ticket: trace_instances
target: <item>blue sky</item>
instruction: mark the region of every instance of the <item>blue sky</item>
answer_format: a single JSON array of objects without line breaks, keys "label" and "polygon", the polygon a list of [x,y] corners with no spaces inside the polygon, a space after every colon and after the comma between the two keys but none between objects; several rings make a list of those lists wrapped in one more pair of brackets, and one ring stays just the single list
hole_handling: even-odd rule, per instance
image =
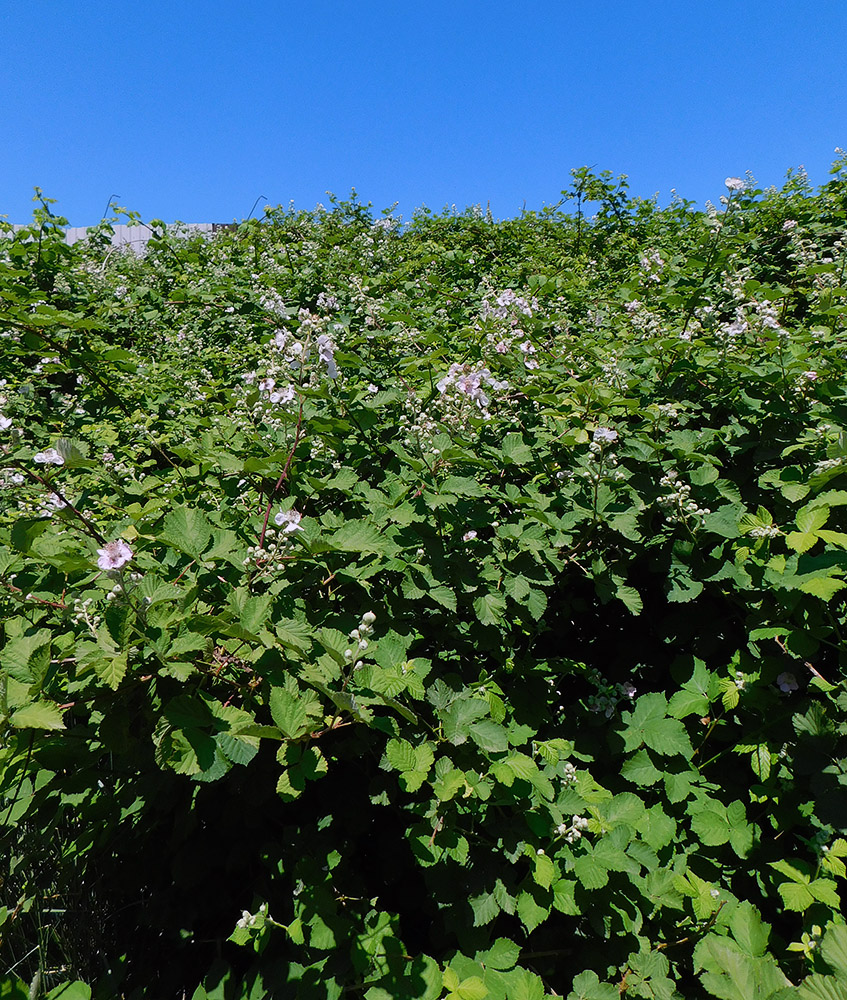
[{"label": "blue sky", "polygon": [[379,211],[395,202],[407,218],[416,206],[489,204],[499,218],[557,201],[572,168],[585,164],[629,175],[631,193],[668,202],[672,189],[699,203],[721,196],[724,177],[752,171],[760,185],[781,184],[787,169],[804,164],[814,185],[824,182],[837,145],[847,147],[847,1],[772,2],[569,0],[428,0],[335,0],[145,0],[134,4],[87,0],[3,0],[0,5],[2,142],[0,156],[0,213],[16,223],[29,220],[34,186],[38,184],[73,225],[93,224],[102,216],[111,196],[146,219],[223,222],[246,217],[255,200],[311,208],[330,191],[345,197],[353,187]]}]

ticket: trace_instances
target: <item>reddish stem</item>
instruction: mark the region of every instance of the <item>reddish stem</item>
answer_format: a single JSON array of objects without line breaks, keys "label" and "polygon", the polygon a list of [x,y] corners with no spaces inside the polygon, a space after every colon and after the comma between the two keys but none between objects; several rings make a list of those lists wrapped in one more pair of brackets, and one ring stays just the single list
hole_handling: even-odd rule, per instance
[{"label": "reddish stem", "polygon": [[265,510],[263,524],[259,541],[259,548],[264,548],[264,543],[270,512],[274,497],[288,476],[293,457],[300,440],[302,429],[303,401],[301,397],[295,434],[295,438],[280,476],[270,494],[268,502]]}]

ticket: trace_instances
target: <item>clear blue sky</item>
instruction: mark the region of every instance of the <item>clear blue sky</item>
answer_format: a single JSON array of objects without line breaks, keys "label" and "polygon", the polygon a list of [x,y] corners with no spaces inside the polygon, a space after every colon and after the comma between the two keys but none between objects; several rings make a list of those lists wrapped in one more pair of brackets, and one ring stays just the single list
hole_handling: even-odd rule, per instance
[{"label": "clear blue sky", "polygon": [[487,204],[499,218],[557,201],[572,168],[586,164],[629,175],[632,193],[668,202],[672,188],[699,203],[721,196],[724,177],[752,171],[761,185],[781,184],[787,168],[804,164],[814,184],[824,183],[836,146],[847,146],[847,0],[746,1],[516,0],[336,0],[141,0],[132,4],[97,0],[1,0],[0,5],[0,213],[14,222],[29,221],[35,184],[41,187],[74,226],[99,220],[111,196],[149,220],[229,221],[247,216],[255,199],[311,209],[330,190],[345,197],[353,187],[378,210],[397,202],[407,218],[416,206]]}]

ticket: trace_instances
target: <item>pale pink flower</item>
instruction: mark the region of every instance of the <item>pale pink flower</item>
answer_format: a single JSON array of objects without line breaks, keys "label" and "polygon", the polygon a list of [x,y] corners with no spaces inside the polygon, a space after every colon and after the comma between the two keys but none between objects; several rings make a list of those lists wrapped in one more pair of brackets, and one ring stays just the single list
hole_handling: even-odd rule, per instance
[{"label": "pale pink flower", "polygon": [[593,434],[593,441],[596,443],[614,443],[618,438],[618,432],[612,429],[605,427],[598,427]]},{"label": "pale pink flower", "polygon": [[782,673],[777,677],[776,682],[778,686],[783,693],[789,693],[798,690],[799,686],[794,674],[786,671]]},{"label": "pale pink flower", "polygon": [[105,547],[97,550],[99,556],[97,563],[99,568],[106,571],[119,569],[133,558],[133,553],[129,546],[121,539],[107,543]]},{"label": "pale pink flower", "polygon": [[12,424],[12,418],[6,416],[0,413],[0,430],[6,430],[10,428]]},{"label": "pale pink flower", "polygon": [[303,530],[300,524],[302,514],[293,509],[286,511],[281,511],[276,514],[274,520],[276,525],[281,526],[285,525],[283,532],[287,534]]},{"label": "pale pink flower", "polygon": [[465,543],[473,540],[477,538],[477,533],[475,530],[471,529],[464,534],[462,539]]},{"label": "pale pink flower", "polygon": [[735,177],[727,177],[725,180],[725,185],[729,191],[742,191],[746,183],[741,178]]},{"label": "pale pink flower", "polygon": [[33,457],[33,461],[37,464],[47,464],[64,465],[64,459],[60,453],[53,448],[49,448],[42,452],[36,453]]}]

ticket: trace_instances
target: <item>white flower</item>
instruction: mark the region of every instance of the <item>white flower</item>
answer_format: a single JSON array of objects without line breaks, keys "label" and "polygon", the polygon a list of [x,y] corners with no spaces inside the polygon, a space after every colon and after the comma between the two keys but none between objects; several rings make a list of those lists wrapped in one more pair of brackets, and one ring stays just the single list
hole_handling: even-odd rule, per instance
[{"label": "white flower", "polygon": [[280,526],[285,525],[283,530],[286,535],[294,532],[303,530],[300,524],[302,514],[293,509],[286,511],[281,511],[277,513],[274,519],[276,525]]},{"label": "white flower", "polygon": [[367,391],[372,394],[376,394],[379,390],[378,386],[372,383],[367,386]]},{"label": "white flower", "polygon": [[618,438],[618,432],[612,429],[605,427],[598,427],[593,434],[593,441],[596,443],[614,443]]},{"label": "white flower", "polygon": [[464,534],[462,539],[464,542],[468,542],[477,538],[477,530],[469,530]]},{"label": "white flower", "polygon": [[317,307],[323,309],[328,312],[336,311],[339,307],[339,303],[336,297],[321,291],[317,298]]},{"label": "white flower", "polygon": [[328,378],[335,379],[338,375],[338,371],[334,357],[335,346],[330,336],[326,334],[320,334],[316,339],[316,344],[320,360],[326,365]]},{"label": "white flower", "polygon": [[799,686],[794,674],[786,671],[782,673],[777,677],[776,682],[778,686],[783,693],[789,693],[798,690]]},{"label": "white flower", "polygon": [[271,393],[275,386],[275,379],[268,377],[259,381],[258,386],[259,391]]},{"label": "white flower", "polygon": [[0,413],[0,430],[6,430],[10,428],[12,424],[12,418],[6,416]]},{"label": "white flower", "polygon": [[112,570],[119,569],[132,559],[133,555],[132,551],[128,545],[122,540],[118,539],[109,543],[103,548],[97,550],[99,557],[97,561],[98,567],[102,570]]},{"label": "white flower", "polygon": [[727,177],[725,180],[725,185],[729,191],[738,191],[743,190],[745,183],[741,178],[735,177]]},{"label": "white flower", "polygon": [[276,404],[285,404],[290,402],[296,397],[296,392],[292,386],[289,386],[282,390],[274,390],[268,397],[270,402]]},{"label": "white flower", "polygon": [[37,464],[47,464],[64,465],[64,459],[60,453],[52,448],[50,448],[44,451],[36,453],[33,457],[33,461]]}]

